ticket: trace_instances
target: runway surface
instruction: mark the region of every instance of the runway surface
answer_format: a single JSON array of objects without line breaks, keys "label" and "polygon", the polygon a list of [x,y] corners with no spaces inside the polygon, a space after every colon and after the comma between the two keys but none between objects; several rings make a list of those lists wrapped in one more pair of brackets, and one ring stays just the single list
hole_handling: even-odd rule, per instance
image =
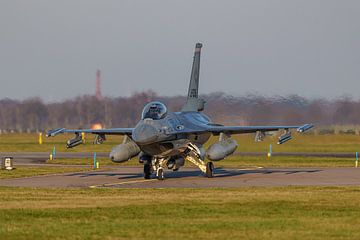
[{"label": "runway surface", "polygon": [[312,186],[310,185],[323,186],[360,185],[360,168],[276,168],[266,169],[262,168],[234,169],[229,169],[215,168],[215,178],[205,178],[201,172],[194,168],[186,168],[182,169],[178,172],[167,171],[165,174],[166,179],[162,181],[156,179],[144,180],[142,174],[142,167],[117,167],[108,170],[71,173],[15,179],[4,179],[0,180],[0,186],[16,186],[58,188],[152,188],[228,188],[250,186]]}]

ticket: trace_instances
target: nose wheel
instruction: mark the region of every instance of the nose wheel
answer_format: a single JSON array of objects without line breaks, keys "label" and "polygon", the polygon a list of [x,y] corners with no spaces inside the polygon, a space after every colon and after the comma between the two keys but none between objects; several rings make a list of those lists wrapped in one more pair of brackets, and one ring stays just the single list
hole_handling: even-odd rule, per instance
[{"label": "nose wheel", "polygon": [[164,180],[164,172],[163,168],[158,168],[157,171],[157,175],[156,173],[158,180]]},{"label": "nose wheel", "polygon": [[160,159],[154,158],[150,161],[144,161],[144,179],[150,179],[152,174],[153,173],[155,172],[158,180],[163,180],[165,179],[164,174],[164,169],[166,166],[166,161],[163,160],[165,159]]},{"label": "nose wheel", "polygon": [[206,171],[205,173],[206,177],[211,178],[213,177],[214,164],[212,162],[208,162],[206,165]]}]

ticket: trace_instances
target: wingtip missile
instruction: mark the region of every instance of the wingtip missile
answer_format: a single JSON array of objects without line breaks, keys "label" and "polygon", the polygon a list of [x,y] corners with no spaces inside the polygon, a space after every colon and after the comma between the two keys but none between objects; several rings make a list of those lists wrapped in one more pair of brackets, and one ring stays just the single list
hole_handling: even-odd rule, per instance
[{"label": "wingtip missile", "polygon": [[58,129],[51,130],[47,132],[46,137],[53,137],[61,133],[64,133],[65,129],[66,128],[56,128]]},{"label": "wingtip missile", "polygon": [[312,124],[306,124],[302,126],[297,129],[297,130],[299,133],[303,133],[309,130],[315,126]]}]

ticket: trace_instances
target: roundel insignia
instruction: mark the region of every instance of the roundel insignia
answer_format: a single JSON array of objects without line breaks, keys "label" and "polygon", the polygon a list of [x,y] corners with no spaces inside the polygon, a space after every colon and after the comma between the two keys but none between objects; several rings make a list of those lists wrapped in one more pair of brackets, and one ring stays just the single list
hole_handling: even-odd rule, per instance
[{"label": "roundel insignia", "polygon": [[182,125],[177,125],[176,128],[176,130],[180,130],[179,131],[184,129],[184,126]]}]

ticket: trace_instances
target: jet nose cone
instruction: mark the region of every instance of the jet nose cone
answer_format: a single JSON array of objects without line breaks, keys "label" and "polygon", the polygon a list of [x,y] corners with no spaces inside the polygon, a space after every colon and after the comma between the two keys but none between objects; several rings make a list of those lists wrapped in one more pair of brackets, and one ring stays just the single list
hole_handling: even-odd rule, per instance
[{"label": "jet nose cone", "polygon": [[141,145],[148,144],[154,142],[158,139],[158,132],[156,128],[148,124],[140,124],[134,129],[132,135],[132,139],[138,144],[143,144]]}]

